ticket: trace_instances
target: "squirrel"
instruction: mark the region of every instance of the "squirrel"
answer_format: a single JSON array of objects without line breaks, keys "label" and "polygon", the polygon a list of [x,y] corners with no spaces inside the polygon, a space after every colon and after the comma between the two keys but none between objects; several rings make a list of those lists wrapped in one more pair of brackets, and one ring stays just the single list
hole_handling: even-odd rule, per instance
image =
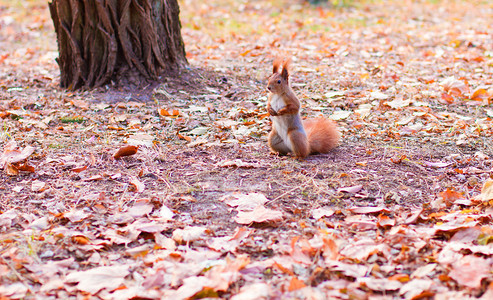
[{"label": "squirrel", "polygon": [[289,71],[290,59],[283,62],[283,58],[276,58],[273,63],[273,74],[269,77],[268,82],[267,89],[269,93],[267,105],[267,111],[271,115],[272,125],[272,129],[268,137],[268,143],[272,152],[282,155],[286,155],[292,152],[298,159],[302,159],[310,154],[321,153],[327,153],[338,145],[340,138],[340,133],[334,121],[323,117],[319,117],[302,121],[300,114],[301,103],[290,86],[289,81]]}]

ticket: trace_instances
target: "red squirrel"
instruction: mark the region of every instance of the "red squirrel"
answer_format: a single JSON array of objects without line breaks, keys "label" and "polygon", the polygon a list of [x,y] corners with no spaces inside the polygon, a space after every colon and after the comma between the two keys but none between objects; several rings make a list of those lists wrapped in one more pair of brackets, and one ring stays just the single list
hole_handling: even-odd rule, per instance
[{"label": "red squirrel", "polygon": [[276,58],[273,63],[273,73],[269,78],[267,88],[269,95],[267,105],[267,110],[271,116],[272,124],[272,129],[268,138],[268,143],[272,152],[282,155],[293,153],[297,158],[302,159],[310,154],[319,153],[326,153],[337,146],[340,138],[340,134],[336,124],[331,120],[321,117],[302,121],[300,114],[301,103],[290,86],[289,81],[289,68],[290,60],[282,61],[282,58]]}]

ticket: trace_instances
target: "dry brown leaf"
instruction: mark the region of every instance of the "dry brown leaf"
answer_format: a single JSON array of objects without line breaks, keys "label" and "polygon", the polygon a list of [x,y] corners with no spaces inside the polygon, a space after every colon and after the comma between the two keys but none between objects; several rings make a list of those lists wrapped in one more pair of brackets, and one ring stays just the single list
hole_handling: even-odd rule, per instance
[{"label": "dry brown leaf", "polygon": [[471,94],[470,99],[473,100],[481,101],[484,100],[488,100],[488,93],[486,89],[479,87],[478,86]]},{"label": "dry brown leaf", "polygon": [[389,291],[394,291],[398,290],[404,285],[400,282],[395,280],[390,280],[386,278],[378,278],[364,277],[362,278],[357,278],[357,282],[358,282],[363,285],[374,291],[384,292]]},{"label": "dry brown leaf", "polygon": [[248,168],[257,168],[261,166],[257,163],[253,163],[243,162],[243,161],[239,159],[234,159],[236,160],[224,160],[220,162],[216,163],[216,166],[221,167],[229,167]]},{"label": "dry brown leaf", "polygon": [[353,194],[358,192],[364,187],[361,185],[357,185],[355,186],[347,187],[343,187],[338,189],[337,192],[344,192]]},{"label": "dry brown leaf", "polygon": [[67,275],[66,282],[71,283],[77,283],[76,289],[89,293],[90,295],[94,295],[101,290],[105,289],[110,291],[118,288],[124,282],[124,278],[129,274],[129,267],[124,265],[118,265],[114,266],[106,266],[94,268],[86,271],[73,272]]},{"label": "dry brown leaf", "polygon": [[140,181],[135,177],[131,176],[130,179],[130,183],[133,188],[134,188],[135,192],[139,193],[143,192],[145,188],[145,184]]},{"label": "dry brown leaf", "polygon": [[268,202],[268,200],[264,194],[260,193],[251,193],[247,194],[237,193],[233,193],[235,194],[225,196],[219,199],[230,206],[234,207],[238,210],[253,210],[256,206],[261,206]]},{"label": "dry brown leaf", "polygon": [[19,169],[17,169],[14,165],[10,163],[6,163],[4,169],[7,175],[11,176],[15,176],[19,174]]},{"label": "dry brown leaf", "polygon": [[239,211],[237,215],[234,220],[238,223],[247,225],[248,224],[254,223],[273,222],[282,220],[284,214],[280,211],[265,208],[264,206],[258,206],[250,211]]},{"label": "dry brown leaf", "polygon": [[383,228],[389,228],[395,225],[395,220],[393,219],[391,219],[387,216],[382,214],[378,216],[377,226]]},{"label": "dry brown leaf", "polygon": [[382,213],[380,212],[386,213],[390,213],[390,210],[384,207],[357,207],[355,206],[348,209],[350,212],[358,214],[365,214]]},{"label": "dry brown leaf", "polygon": [[19,163],[23,162],[30,156],[34,153],[35,148],[30,146],[26,146],[23,150],[19,150],[16,142],[12,140],[5,144],[2,155],[0,153],[0,168],[4,169],[7,175],[11,176],[15,176],[19,174],[19,171],[23,171],[34,172],[34,168],[28,165],[27,163],[21,164]]},{"label": "dry brown leaf", "polygon": [[328,217],[332,216],[335,212],[333,209],[329,208],[321,207],[322,208],[313,209],[311,213],[313,218],[317,220],[323,217]]},{"label": "dry brown leaf", "polygon": [[475,197],[473,198],[476,199],[483,202],[488,202],[492,200],[493,200],[493,179],[489,179],[485,181],[481,190],[481,193]]},{"label": "dry brown leaf", "polygon": [[236,281],[241,278],[241,274],[238,272],[250,263],[250,259],[248,255],[239,255],[233,261],[229,256],[225,258],[226,263],[224,264],[215,266],[205,274],[210,280],[211,285],[207,286],[216,291],[225,291],[229,289],[230,284]]},{"label": "dry brown leaf", "polygon": [[407,299],[422,299],[419,296],[429,291],[433,284],[433,281],[428,279],[413,279],[405,284],[400,288],[399,293],[401,295]]},{"label": "dry brown leaf", "polygon": [[32,166],[28,165],[28,163],[26,162],[22,164],[16,163],[15,166],[16,168],[21,171],[33,173],[35,172],[35,168]]},{"label": "dry brown leaf", "polygon": [[93,176],[86,178],[83,179],[83,181],[96,181],[101,180],[103,179],[102,175],[93,175]]},{"label": "dry brown leaf", "polygon": [[137,202],[131,207],[127,210],[127,213],[134,218],[138,218],[149,214],[152,212],[154,206],[147,201],[143,200],[145,201],[139,201]]},{"label": "dry brown leaf", "polygon": [[172,238],[174,240],[178,243],[186,243],[195,241],[200,239],[204,237],[207,230],[205,227],[200,227],[196,226],[192,227],[190,226],[183,229],[177,229],[173,231]]},{"label": "dry brown leaf", "polygon": [[467,93],[469,89],[467,85],[462,81],[457,79],[452,76],[447,78],[443,80],[440,84],[443,87],[444,91],[451,95],[462,97],[466,92]]},{"label": "dry brown leaf", "polygon": [[91,242],[90,241],[87,237],[83,236],[72,236],[71,238],[73,243],[81,245],[87,245]]},{"label": "dry brown leaf", "polygon": [[76,223],[81,221],[85,219],[90,216],[89,214],[85,212],[81,209],[72,209],[72,210],[63,214],[64,217],[69,219],[72,223]]},{"label": "dry brown leaf", "polygon": [[117,160],[121,158],[121,157],[130,156],[136,154],[138,150],[139,146],[129,145],[125,146],[124,146],[119,149],[113,154],[113,158]]},{"label": "dry brown leaf", "polygon": [[386,244],[377,243],[373,240],[367,239],[364,239],[357,241],[348,245],[340,250],[340,254],[346,257],[359,260],[366,260],[370,255],[375,254],[380,254],[387,258],[390,254],[390,247]]},{"label": "dry brown leaf", "polygon": [[265,283],[255,283],[253,284],[245,285],[240,289],[239,293],[231,297],[231,300],[239,300],[266,299],[270,299],[271,297],[271,290],[269,285]]},{"label": "dry brown leaf", "polygon": [[482,279],[490,276],[493,265],[493,259],[486,259],[472,255],[466,255],[461,259],[457,261],[453,264],[453,268],[448,275],[458,283],[463,286],[476,289],[481,287],[481,283]]},{"label": "dry brown leaf", "polygon": [[292,277],[289,283],[288,287],[288,291],[292,292],[293,291],[303,288],[307,286],[304,282],[296,277]]},{"label": "dry brown leaf", "polygon": [[444,104],[451,104],[455,102],[453,101],[455,101],[453,97],[447,93],[442,93],[441,95],[441,99]]},{"label": "dry brown leaf", "polygon": [[8,284],[3,285],[5,284],[0,285],[0,295],[3,297],[1,298],[6,297],[5,299],[21,299],[25,297],[28,291],[28,287],[22,282],[14,282],[16,283]]},{"label": "dry brown leaf", "polygon": [[87,166],[84,166],[80,167],[76,167],[71,170],[73,172],[79,173],[87,169],[89,167]]},{"label": "dry brown leaf", "polygon": [[39,180],[36,180],[32,182],[31,189],[34,192],[41,192],[47,189],[47,184],[46,183]]}]

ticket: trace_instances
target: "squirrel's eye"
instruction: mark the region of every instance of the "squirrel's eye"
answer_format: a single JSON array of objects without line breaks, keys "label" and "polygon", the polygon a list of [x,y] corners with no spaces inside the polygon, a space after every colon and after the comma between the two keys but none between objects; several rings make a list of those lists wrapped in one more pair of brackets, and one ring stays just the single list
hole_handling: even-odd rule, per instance
[{"label": "squirrel's eye", "polygon": [[281,84],[281,80],[278,80],[277,83],[280,84]]}]

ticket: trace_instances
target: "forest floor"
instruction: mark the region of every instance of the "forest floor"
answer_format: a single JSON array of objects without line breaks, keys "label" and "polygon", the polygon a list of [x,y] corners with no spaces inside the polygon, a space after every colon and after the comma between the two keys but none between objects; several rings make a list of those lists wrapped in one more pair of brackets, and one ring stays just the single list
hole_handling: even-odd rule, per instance
[{"label": "forest floor", "polygon": [[[140,89],[106,87],[91,91],[67,91],[59,88],[56,40],[46,1],[0,0],[0,235],[0,298],[26,298],[179,299],[215,297],[236,299],[493,299],[493,140],[493,3],[486,1],[358,1],[340,6],[314,6],[298,1],[180,1],[182,27],[190,67],[173,78],[163,78],[159,86]],[[310,156],[304,160],[270,154],[266,142],[271,123],[266,112],[266,79],[278,54],[292,57],[292,86],[302,102],[304,118],[323,114],[337,121],[343,137],[339,146],[328,154]],[[135,154],[114,160],[114,152],[129,145],[139,146]]]}]

